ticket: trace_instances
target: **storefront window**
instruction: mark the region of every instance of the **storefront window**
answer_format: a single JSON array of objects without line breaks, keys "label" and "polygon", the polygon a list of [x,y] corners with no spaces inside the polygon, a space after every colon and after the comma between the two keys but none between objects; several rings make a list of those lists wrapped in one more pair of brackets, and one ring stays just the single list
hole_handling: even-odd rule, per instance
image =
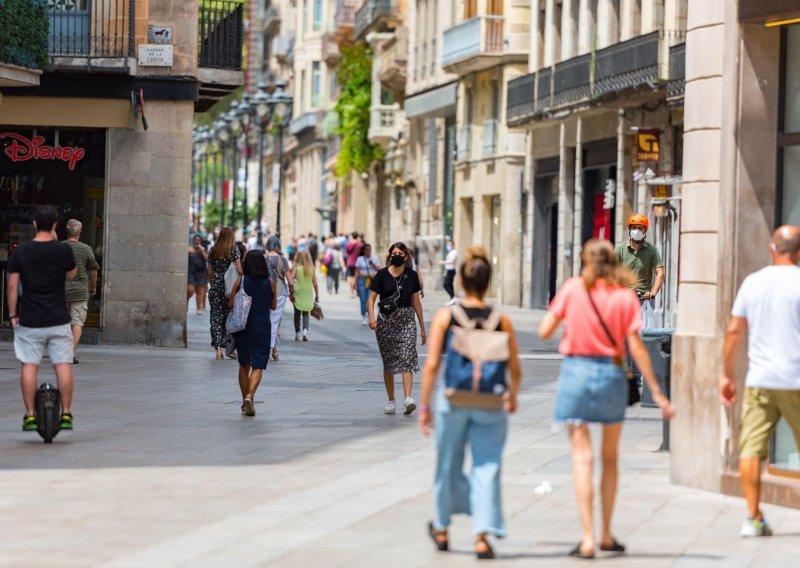
[{"label": "storefront window", "polygon": [[[78,219],[83,225],[81,241],[91,246],[100,265],[104,264],[103,249],[105,173],[105,131],[99,130],[12,129],[0,126],[0,275],[4,284],[7,261],[15,247],[35,236],[32,218],[37,205],[50,204],[59,207],[58,239],[66,239],[65,224],[70,219]],[[99,327],[102,283],[102,270],[98,275],[97,295],[90,300],[86,327]],[[8,325],[8,312],[4,293],[0,306],[0,324]]]},{"label": "storefront window", "polygon": [[[781,156],[780,189],[779,201],[780,206],[778,223],[800,225],[800,24],[785,27],[785,45],[783,61],[783,122],[781,130],[781,146],[779,150]],[[779,475],[781,471],[800,472],[800,455],[798,445],[788,424],[782,418],[774,437],[770,459],[772,470]]]}]

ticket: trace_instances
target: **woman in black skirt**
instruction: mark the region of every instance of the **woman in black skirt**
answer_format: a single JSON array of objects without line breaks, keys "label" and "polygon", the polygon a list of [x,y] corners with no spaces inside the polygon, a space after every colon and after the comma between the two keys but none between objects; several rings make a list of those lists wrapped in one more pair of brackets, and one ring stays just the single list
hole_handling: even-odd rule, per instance
[{"label": "woman in black skirt", "polygon": [[[419,370],[416,342],[418,320],[421,336],[421,344],[424,345],[427,339],[420,297],[420,284],[418,274],[404,265],[411,252],[404,243],[396,243],[390,247],[386,267],[379,270],[372,280],[370,297],[368,303],[369,325],[375,332],[384,367],[384,381],[389,400],[384,409],[385,414],[396,414],[396,405],[394,391],[394,374],[402,374],[404,391],[404,414],[409,415],[417,408],[412,396],[413,374]],[[375,304],[378,298],[377,318]]]}]

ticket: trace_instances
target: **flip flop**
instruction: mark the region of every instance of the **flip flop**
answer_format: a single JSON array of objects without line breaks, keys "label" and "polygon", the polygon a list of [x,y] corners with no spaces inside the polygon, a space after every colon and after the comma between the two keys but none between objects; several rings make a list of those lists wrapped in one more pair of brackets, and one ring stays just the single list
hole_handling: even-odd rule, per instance
[{"label": "flip flop", "polygon": [[622,553],[626,552],[626,547],[614,539],[613,538],[611,544],[602,544],[601,542],[600,549],[603,551]]},{"label": "flip flop", "polygon": [[584,559],[595,559],[595,552],[593,551],[589,552],[585,552],[581,550],[581,544],[580,542],[569,552],[569,556]]}]

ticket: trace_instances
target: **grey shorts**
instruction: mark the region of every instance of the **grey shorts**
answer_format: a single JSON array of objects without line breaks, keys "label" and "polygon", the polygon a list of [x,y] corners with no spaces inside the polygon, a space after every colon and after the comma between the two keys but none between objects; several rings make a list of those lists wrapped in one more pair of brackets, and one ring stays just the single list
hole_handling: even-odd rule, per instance
[{"label": "grey shorts", "polygon": [[24,364],[40,364],[46,349],[52,364],[67,363],[72,363],[74,357],[73,338],[71,330],[71,325],[67,323],[62,325],[42,328],[34,328],[19,326],[14,330],[14,348],[17,359]]}]

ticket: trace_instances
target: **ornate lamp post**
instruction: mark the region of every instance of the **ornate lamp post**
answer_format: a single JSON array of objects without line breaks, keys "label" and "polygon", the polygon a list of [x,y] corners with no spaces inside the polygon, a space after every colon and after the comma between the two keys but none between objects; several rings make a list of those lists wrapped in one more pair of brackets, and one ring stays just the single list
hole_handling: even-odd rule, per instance
[{"label": "ornate lamp post", "polygon": [[239,154],[239,138],[241,123],[237,112],[238,104],[234,101],[231,105],[229,112],[224,117],[229,132],[231,136],[232,158],[232,164],[231,215],[230,225],[235,234],[236,224],[236,189],[238,188]]},{"label": "ornate lamp post", "polygon": [[244,180],[242,224],[243,242],[247,239],[246,232],[249,226],[248,211],[248,186],[249,176],[250,130],[251,114],[253,110],[249,102],[249,95],[245,92],[241,102],[236,109],[236,112],[241,124],[243,139],[243,144],[242,153],[244,160]]},{"label": "ornate lamp post", "polygon": [[[230,136],[228,126],[225,119],[221,118],[216,121],[214,126],[216,136],[219,141],[220,149],[220,155],[215,167],[216,171],[220,171],[220,166],[225,163],[225,154]],[[218,175],[217,186],[219,190],[220,208],[220,226],[225,227],[225,194],[224,187],[220,187],[220,181],[225,177]]]},{"label": "ornate lamp post", "polygon": [[263,82],[258,84],[258,91],[253,98],[253,104],[259,129],[258,136],[258,158],[259,162],[258,177],[257,226],[257,237],[259,245],[262,243],[263,221],[264,170],[265,134],[267,125],[269,121],[269,96],[266,91],[266,83]]},{"label": "ornate lamp post", "polygon": [[281,206],[283,179],[283,145],[284,131],[291,119],[293,99],[289,94],[285,92],[286,81],[278,81],[274,92],[265,103],[271,122],[278,127],[278,156],[279,174],[275,233],[279,235],[281,230]]}]

